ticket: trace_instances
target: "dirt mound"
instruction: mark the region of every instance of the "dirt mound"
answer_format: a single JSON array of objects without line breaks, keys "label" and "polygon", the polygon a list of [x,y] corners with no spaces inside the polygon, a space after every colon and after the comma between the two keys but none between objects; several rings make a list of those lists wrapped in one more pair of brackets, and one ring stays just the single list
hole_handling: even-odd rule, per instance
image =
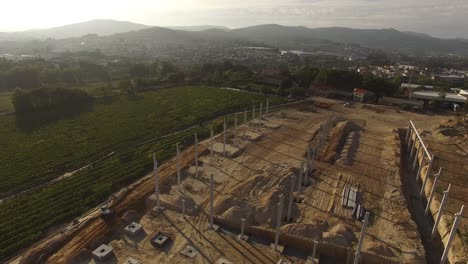
[{"label": "dirt mound", "polygon": [[364,250],[372,252],[382,256],[392,257],[396,256],[395,255],[388,246],[379,242],[368,242],[370,243],[365,243]]},{"label": "dirt mound", "polygon": [[244,211],[238,206],[233,206],[227,210],[222,214],[222,218],[229,220],[234,224],[238,226],[242,225],[241,224],[241,218],[245,218],[247,222],[249,222],[246,215],[244,215]]},{"label": "dirt mound", "polygon": [[[275,226],[278,207],[279,197],[282,194],[284,198],[282,217],[285,218],[287,214],[287,209],[290,185],[291,183],[291,170],[282,168],[278,168],[271,171],[267,171],[265,175],[256,176],[251,181],[247,181],[240,184],[229,194],[217,197],[214,205],[216,214],[225,216],[229,218],[231,214],[241,214],[245,218],[247,222],[259,225],[269,224],[271,226]],[[292,210],[292,219],[296,218],[300,215],[296,204],[294,202]],[[271,177],[271,175],[284,175],[279,177]],[[240,213],[236,207],[242,208]]]},{"label": "dirt mound", "polygon": [[352,245],[352,241],[353,241],[357,240],[353,232],[348,229],[347,227],[342,224],[338,224],[333,227],[327,232],[323,233],[323,240],[330,243],[346,247],[348,247]]},{"label": "dirt mound", "polygon": [[300,224],[288,224],[281,227],[281,232],[286,233],[296,236],[300,237],[304,237],[308,239],[316,240],[320,240],[322,237],[322,232],[318,226],[316,225],[298,223]]},{"label": "dirt mound", "polygon": [[135,210],[129,210],[125,212],[121,219],[122,219],[122,222],[126,223],[124,224],[129,224],[133,222],[138,222],[139,216],[138,212]]},{"label": "dirt mound", "polygon": [[70,261],[68,263],[74,264],[77,263],[88,263],[91,256],[91,251],[87,249],[81,249],[79,253],[71,257]]},{"label": "dirt mound", "polygon": [[331,130],[330,140],[327,146],[325,154],[323,160],[330,163],[334,163],[338,158],[338,153],[340,153],[343,146],[344,145],[349,132],[356,129],[356,125],[349,121],[344,121],[339,123]]},{"label": "dirt mound", "polygon": [[214,209],[216,214],[220,215],[224,215],[226,211],[227,211],[234,207],[244,208],[248,210],[247,207],[246,202],[241,200],[236,197],[232,195],[227,195],[222,198],[224,199],[216,199],[214,205]]},{"label": "dirt mound", "polygon": [[448,137],[467,137],[468,133],[468,122],[465,121],[461,118],[459,118],[455,120],[453,119],[448,119],[444,121],[441,122],[435,129],[437,133],[443,136]]},{"label": "dirt mound", "polygon": [[191,211],[195,210],[197,207],[196,203],[195,202],[192,197],[183,195],[179,193],[175,196],[174,197],[171,202],[172,202],[173,205],[178,206],[182,206],[182,199],[186,200],[185,201],[185,206],[186,210]]}]

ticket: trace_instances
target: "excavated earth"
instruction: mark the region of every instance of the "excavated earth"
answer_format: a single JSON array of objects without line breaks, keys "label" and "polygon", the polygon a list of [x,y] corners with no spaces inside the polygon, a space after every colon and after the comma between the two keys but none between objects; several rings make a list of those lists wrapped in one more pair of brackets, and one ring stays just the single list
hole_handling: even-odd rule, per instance
[{"label": "excavated earth", "polygon": [[[282,234],[348,249],[352,252],[356,249],[362,223],[353,219],[351,208],[342,207],[342,191],[345,186],[358,189],[365,208],[371,212],[371,219],[363,245],[363,251],[369,254],[381,256],[390,263],[426,263],[426,252],[416,225],[411,216],[404,194],[400,172],[400,140],[397,128],[406,128],[410,119],[426,127],[428,119],[440,123],[447,117],[422,115],[397,111],[390,108],[363,108],[358,103],[351,108],[344,107],[338,101],[316,98],[316,108],[310,102],[269,114],[262,124],[255,123],[255,127],[241,126],[236,137],[229,132],[227,150],[229,154],[227,158],[222,157],[222,139],[218,135],[214,158],[209,157],[209,141],[199,144],[200,164],[197,171],[193,165],[194,149],[190,148],[182,153],[182,184],[177,186],[175,158],[160,167],[160,176],[163,184],[160,198],[165,210],[158,214],[151,211],[155,204],[154,179],[149,175],[114,196],[111,208],[115,213],[114,217],[104,220],[95,212],[74,222],[74,226],[41,242],[18,258],[15,262],[26,263],[42,262],[53,263],[95,263],[90,252],[103,243],[113,246],[113,256],[103,263],[123,263],[130,257],[145,263],[216,263],[221,258],[237,263],[277,263],[279,259],[304,264],[311,251],[287,246],[282,254],[270,249],[271,237],[256,235],[265,232],[274,232],[280,194],[285,195],[281,229]],[[332,114],[336,121],[327,136],[324,147],[319,153],[319,160],[313,160],[313,177],[306,177],[307,185],[302,187],[302,194],[294,186],[291,213],[292,221],[285,221],[291,189],[292,176],[298,177],[301,164],[306,158],[306,150],[318,133],[320,127]],[[214,175],[214,214],[221,228],[217,231],[209,229],[209,210],[210,175]],[[171,237],[169,245],[162,249],[154,249],[150,239],[159,232]],[[247,228],[260,229],[246,241],[237,240],[242,217]],[[143,232],[134,237],[126,234],[122,231],[131,221],[143,224]],[[191,245],[198,253],[193,259],[179,253],[187,245]],[[185,201],[186,217],[182,215],[182,200]]]}]

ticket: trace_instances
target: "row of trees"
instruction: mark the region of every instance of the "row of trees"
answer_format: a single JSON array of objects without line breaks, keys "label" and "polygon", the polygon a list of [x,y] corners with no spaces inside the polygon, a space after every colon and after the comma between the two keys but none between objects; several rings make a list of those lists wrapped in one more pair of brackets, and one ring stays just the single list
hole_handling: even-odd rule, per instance
[{"label": "row of trees", "polygon": [[77,108],[81,108],[82,105],[92,102],[92,97],[82,90],[75,89],[53,88],[42,88],[27,90],[17,88],[13,94],[12,100],[15,110],[18,114],[25,114],[40,111],[56,111],[62,108],[70,109]]},{"label": "row of trees", "polygon": [[106,82],[110,80],[110,75],[107,68],[89,60],[83,60],[73,61],[61,64],[54,64],[41,60],[22,62],[13,62],[5,60],[0,60],[0,90],[5,90],[17,88],[28,89],[36,88],[44,86],[75,85],[91,81],[101,81]]}]

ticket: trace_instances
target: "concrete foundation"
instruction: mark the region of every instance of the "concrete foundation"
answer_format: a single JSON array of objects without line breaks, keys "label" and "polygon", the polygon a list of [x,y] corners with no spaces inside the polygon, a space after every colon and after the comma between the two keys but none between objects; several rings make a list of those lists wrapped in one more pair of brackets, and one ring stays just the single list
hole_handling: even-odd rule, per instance
[{"label": "concrete foundation", "polygon": [[[225,147],[226,153],[226,157],[232,158],[235,157],[239,156],[241,154],[241,150],[237,147],[229,144],[226,144],[226,149]],[[223,143],[217,142],[213,144],[213,151],[218,155],[223,155]]]},{"label": "concrete foundation", "polygon": [[142,225],[138,223],[134,222],[128,225],[128,226],[124,228],[125,233],[129,234],[130,235],[135,235],[142,231],[143,229]]},{"label": "concrete foundation", "polygon": [[99,261],[104,261],[109,258],[110,258],[113,253],[113,247],[105,244],[102,244],[102,245],[95,249],[92,253],[93,258],[97,259]]},{"label": "concrete foundation", "polygon": [[151,239],[151,243],[154,247],[159,248],[163,248],[169,244],[171,240],[171,238],[167,235],[160,232],[159,232]]},{"label": "concrete foundation", "polygon": [[133,258],[129,258],[123,263],[128,264],[141,264],[141,263],[140,261]]},{"label": "concrete foundation", "polygon": [[180,254],[189,258],[194,258],[198,255],[198,251],[193,247],[189,245],[187,245],[181,250]]},{"label": "concrete foundation", "polygon": [[224,258],[222,258],[218,259],[215,263],[216,264],[233,264],[233,262],[228,260]]}]

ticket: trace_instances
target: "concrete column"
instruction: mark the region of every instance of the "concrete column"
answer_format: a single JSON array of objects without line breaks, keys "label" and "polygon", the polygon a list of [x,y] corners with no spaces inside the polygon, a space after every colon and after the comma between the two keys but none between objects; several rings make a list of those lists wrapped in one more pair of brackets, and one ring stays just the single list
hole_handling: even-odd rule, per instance
[{"label": "concrete column", "polygon": [[312,153],[311,157],[314,161],[315,160],[316,152],[316,147],[314,142],[312,142],[312,147],[311,145]]},{"label": "concrete column", "polygon": [[234,118],[234,139],[237,140],[237,113],[235,113]]},{"label": "concrete column", "polygon": [[320,151],[319,147],[319,143],[317,139],[315,141],[315,160],[318,160],[319,158],[319,151]]},{"label": "concrete column", "polygon": [[410,124],[407,129],[404,142],[407,143],[408,141],[411,127]]},{"label": "concrete column", "polygon": [[223,157],[226,157],[226,128],[227,128],[226,124],[226,120],[224,117],[223,130]]},{"label": "concrete column", "polygon": [[180,155],[179,144],[177,141],[176,146],[176,160],[177,178],[177,182],[179,190],[181,190],[181,181],[180,164]]},{"label": "concrete column", "polygon": [[255,119],[255,106],[253,103],[252,114],[252,127],[255,128],[255,121],[254,123]]},{"label": "concrete column", "polygon": [[416,182],[418,182],[420,177],[420,175],[422,168],[424,165],[425,163],[423,158],[421,161],[421,163],[416,174]]},{"label": "concrete column", "polygon": [[[412,171],[414,171],[416,167],[416,165],[418,162],[418,157],[421,149],[422,151],[423,147],[421,145],[420,148],[417,148],[415,158],[414,156],[414,160],[412,166]],[[423,154],[421,158],[425,157],[424,156],[424,154]]]},{"label": "concrete column", "polygon": [[301,164],[299,174],[297,186],[297,190],[299,196],[300,195],[302,194],[302,185],[303,177],[304,167],[304,163],[302,160]]},{"label": "concrete column", "polygon": [[316,264],[315,260],[316,250],[318,245],[318,241],[315,240],[314,243],[312,255],[312,264]]},{"label": "concrete column", "polygon": [[181,200],[182,204],[182,218],[185,219],[186,217],[186,212],[185,203],[185,199],[183,199]]},{"label": "concrete column", "polygon": [[426,185],[429,178],[429,174],[428,176],[427,174],[422,184],[420,191],[419,197],[422,198],[424,194],[425,190],[425,185]]},{"label": "concrete column", "polygon": [[244,234],[245,222],[245,218],[241,218],[241,238],[244,238]]},{"label": "concrete column", "polygon": [[434,224],[431,234],[431,239],[433,239],[437,231],[438,226],[440,221],[440,219],[443,213],[443,211],[447,201],[449,192],[451,187],[451,185],[450,183],[446,191],[443,192],[444,194],[439,208],[435,223]]},{"label": "concrete column", "polygon": [[440,176],[441,170],[443,168],[439,168],[439,170],[437,174],[435,174],[435,176],[433,184],[429,198],[427,202],[427,204],[425,210],[425,215],[427,215],[430,209],[431,201],[432,203],[433,196],[435,192],[439,176]]},{"label": "concrete column", "polygon": [[261,102],[260,104],[259,117],[260,123],[262,119],[262,110],[263,106]]},{"label": "concrete column", "polygon": [[363,220],[363,224],[361,232],[360,237],[355,255],[354,262],[352,263],[357,264],[358,264],[360,260],[360,255],[364,239],[366,230],[368,224],[369,218],[369,212],[366,212],[364,222]]},{"label": "concrete column", "polygon": [[288,207],[287,216],[287,220],[288,222],[292,220],[291,217],[292,209],[294,194],[294,189],[295,181],[296,177],[293,175],[292,174],[291,179],[289,195]]},{"label": "concrete column", "polygon": [[267,97],[266,108],[266,115],[268,115],[269,111],[269,100]]},{"label": "concrete column", "polygon": [[426,176],[426,178],[429,176],[432,170],[432,166],[433,166],[435,155],[433,155],[429,162],[425,176]]},{"label": "concrete column", "polygon": [[194,143],[195,149],[195,177],[198,177],[198,142],[197,133],[195,133],[194,139],[195,141],[195,145]]},{"label": "concrete column", "polygon": [[277,217],[276,228],[275,237],[274,250],[277,251],[279,241],[281,222],[283,205],[284,201],[284,197],[281,193],[279,196],[278,211]]},{"label": "concrete column", "polygon": [[461,220],[463,211],[464,210],[464,206],[463,204],[459,212],[455,214],[455,218],[451,229],[449,237],[442,256],[440,264],[445,264],[446,261],[448,256],[448,252],[450,251],[451,245],[455,236],[459,224]]},{"label": "concrete column", "polygon": [[311,162],[311,150],[310,145],[307,150],[307,168],[308,168],[312,167],[310,166]]},{"label": "concrete column", "polygon": [[245,107],[244,112],[244,127],[243,138],[245,141],[246,137],[247,123],[247,110]]},{"label": "concrete column", "polygon": [[213,126],[211,123],[210,128],[210,158],[213,158]]},{"label": "concrete column", "polygon": [[325,132],[323,127],[322,126],[320,141],[320,147],[322,150],[325,143],[326,137],[326,136]]},{"label": "concrete column", "polygon": [[413,140],[412,139],[413,131],[411,127],[410,129],[407,145],[407,149],[410,149],[410,145],[411,145]]},{"label": "concrete column", "polygon": [[247,124],[247,108],[244,108],[244,126],[248,125]]},{"label": "concrete column", "polygon": [[411,146],[409,154],[409,158],[411,162],[412,158],[413,152],[416,144],[416,140],[417,140],[418,139],[413,140]]},{"label": "concrete column", "polygon": [[210,176],[210,214],[209,219],[210,223],[210,229],[214,229],[213,221],[214,207],[214,177],[212,173]]},{"label": "concrete column", "polygon": [[160,208],[159,191],[159,177],[157,169],[158,169],[158,164],[156,158],[155,153],[153,153],[154,170],[155,182],[155,186],[156,204],[156,208]]}]

